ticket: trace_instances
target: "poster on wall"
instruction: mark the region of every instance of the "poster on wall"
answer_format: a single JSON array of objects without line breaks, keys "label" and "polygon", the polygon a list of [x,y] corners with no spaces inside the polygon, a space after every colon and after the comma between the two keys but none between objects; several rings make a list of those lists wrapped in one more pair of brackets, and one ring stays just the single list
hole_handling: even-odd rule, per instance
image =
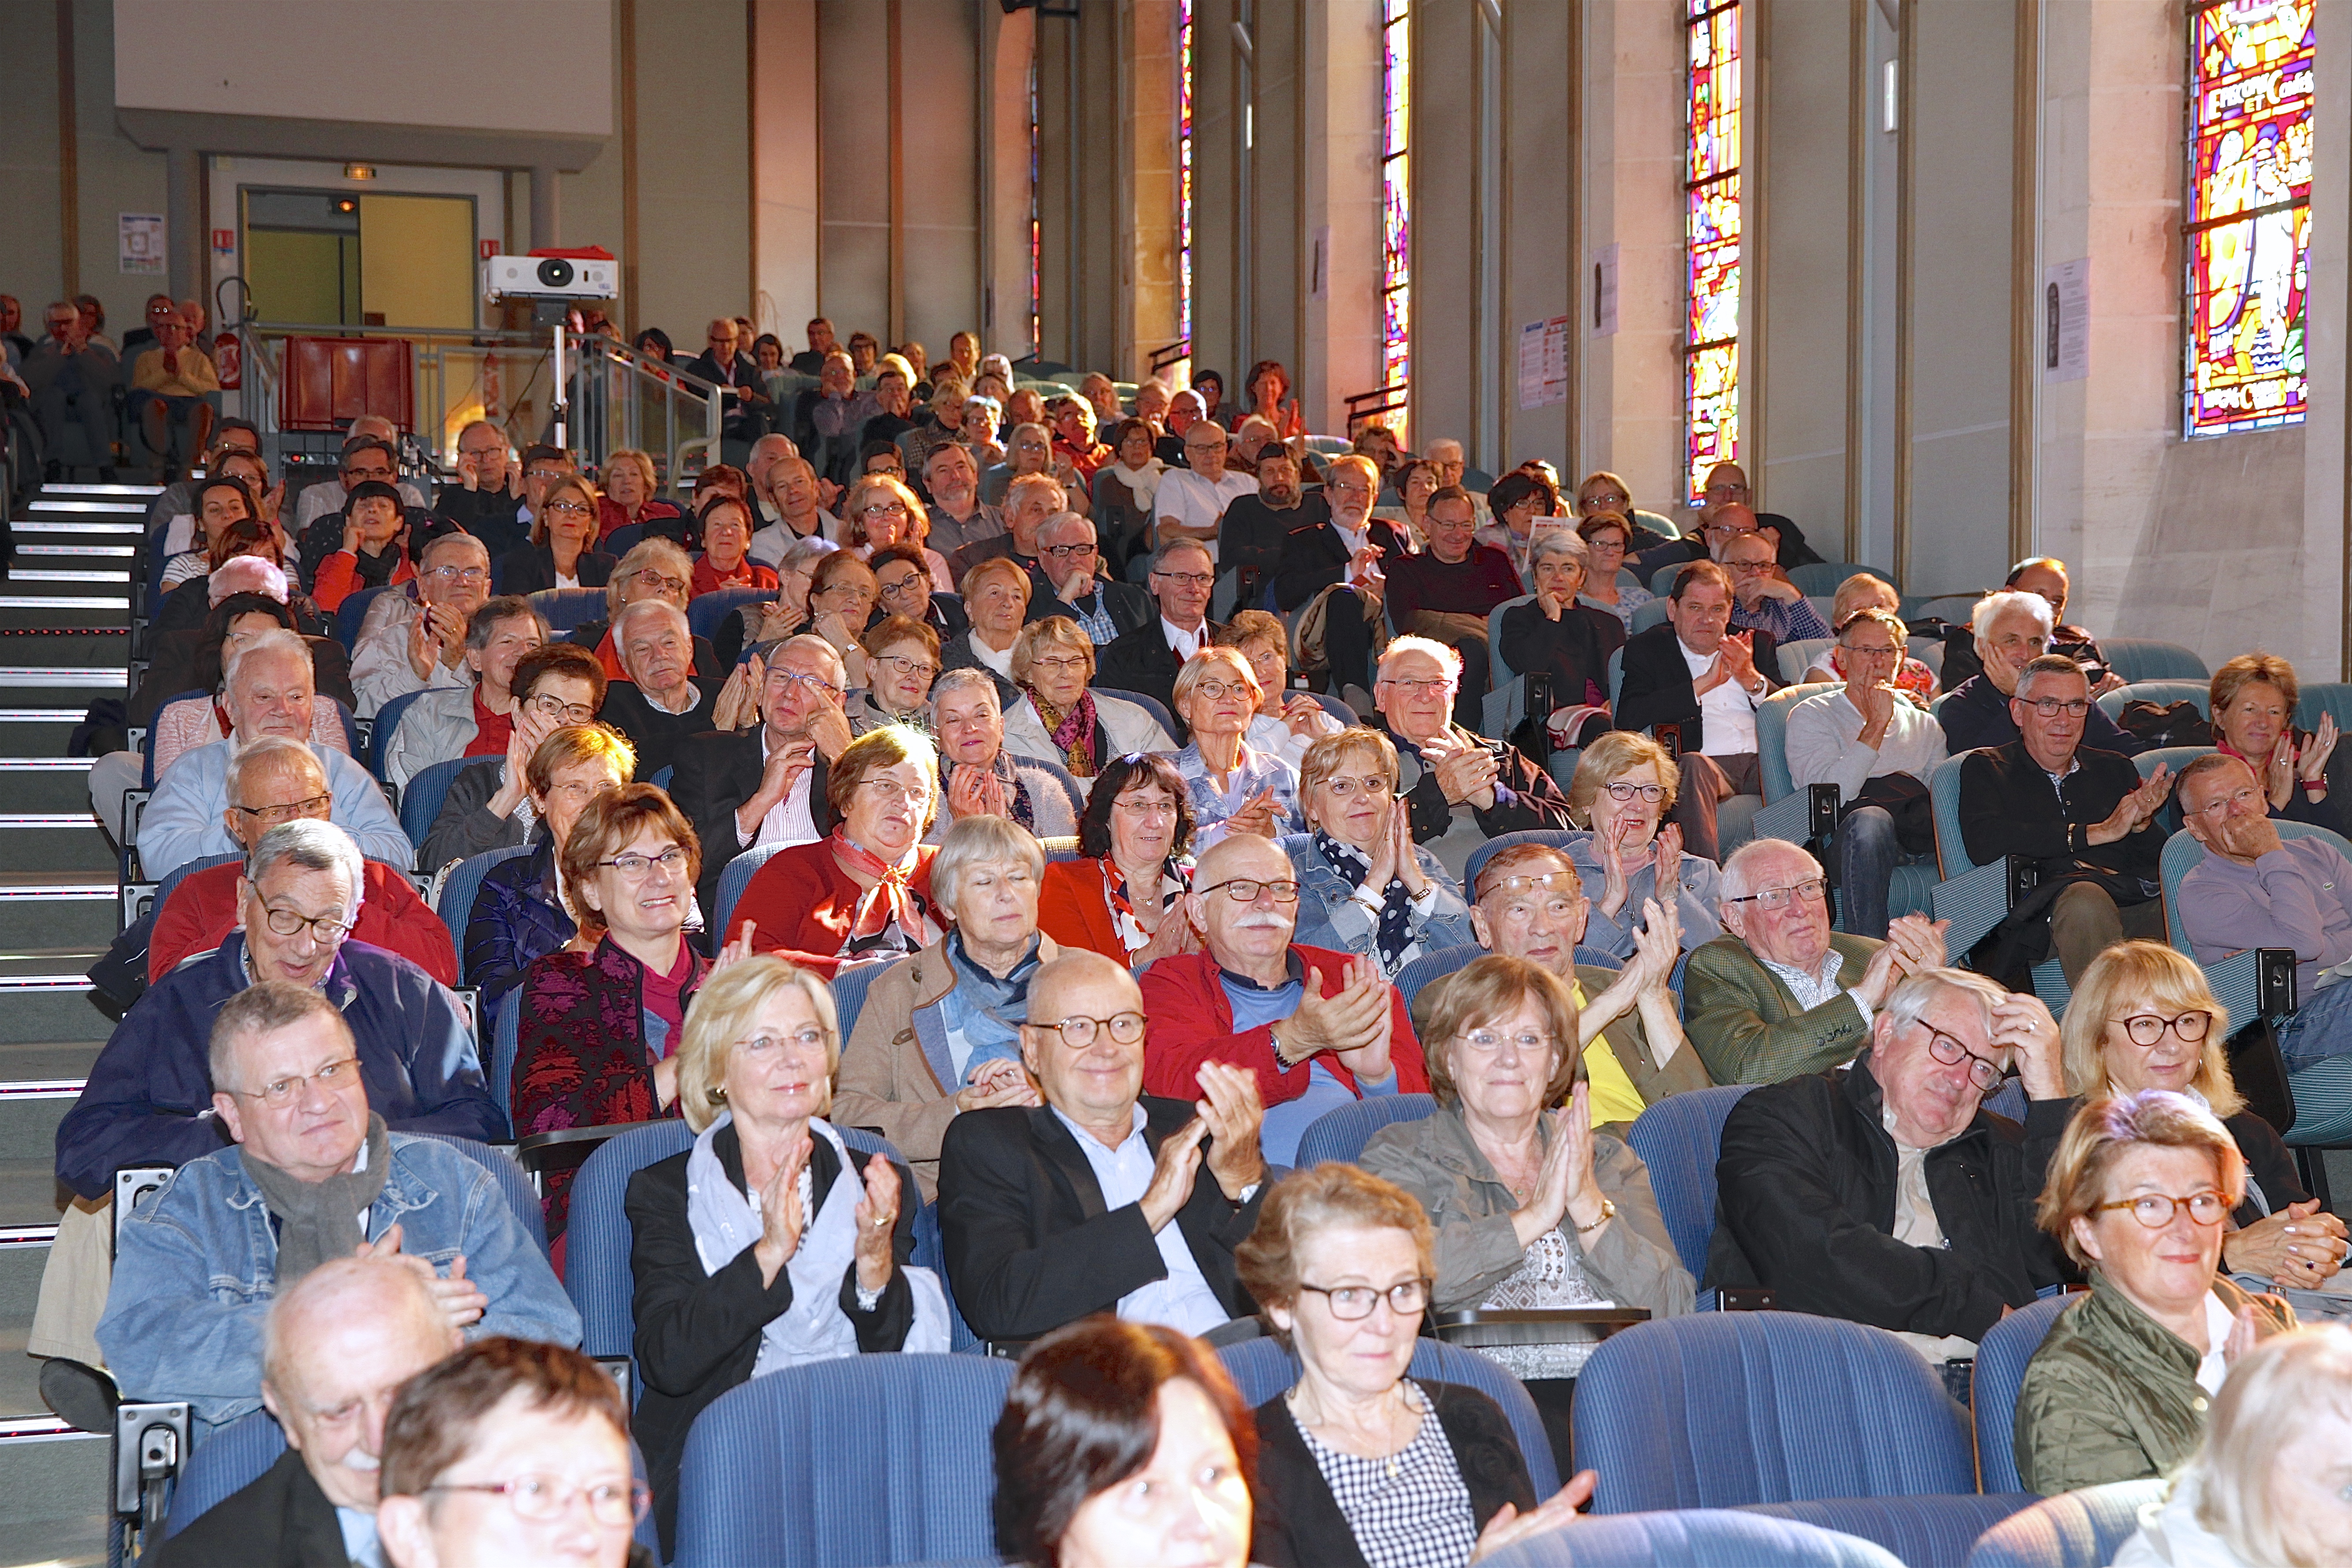
[{"label": "poster on wall", "polygon": [[1565,315],[1523,324],[1518,345],[1518,407],[1527,410],[1567,402],[1568,343],[1572,321]]},{"label": "poster on wall", "polygon": [[122,274],[161,275],[165,271],[164,217],[160,215],[122,213],[119,215],[119,268]]},{"label": "poster on wall", "polygon": [[2042,372],[2047,384],[2084,380],[2088,372],[2088,258],[2082,258],[2047,268],[2043,295]]},{"label": "poster on wall", "polygon": [[1618,284],[1621,249],[1619,244],[1612,243],[1596,253],[1593,273],[1593,313],[1591,335],[1596,339],[1614,335],[1619,330],[1618,309]]}]

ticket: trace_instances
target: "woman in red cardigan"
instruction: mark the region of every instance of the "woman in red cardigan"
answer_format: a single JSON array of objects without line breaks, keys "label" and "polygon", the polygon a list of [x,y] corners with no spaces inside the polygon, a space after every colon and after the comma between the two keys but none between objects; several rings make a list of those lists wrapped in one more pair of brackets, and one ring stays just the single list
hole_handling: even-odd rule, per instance
[{"label": "woman in red cardigan", "polygon": [[826,838],[789,847],[771,857],[751,878],[733,912],[733,931],[755,952],[772,952],[831,979],[844,965],[895,960],[938,941],[945,927],[930,893],[930,868],[938,847],[919,842],[936,816],[940,794],[936,750],[929,738],[909,728],[888,725],[854,740],[827,770],[826,799],[837,826]]},{"label": "woman in red cardigan", "polygon": [[1096,780],[1078,829],[1080,859],[1047,865],[1041,887],[1039,928],[1063,947],[1090,949],[1138,970],[1160,957],[1199,950],[1199,938],[1182,914],[1181,900],[1190,884],[1192,823],[1185,784],[1167,756],[1133,752],[1107,762]]}]

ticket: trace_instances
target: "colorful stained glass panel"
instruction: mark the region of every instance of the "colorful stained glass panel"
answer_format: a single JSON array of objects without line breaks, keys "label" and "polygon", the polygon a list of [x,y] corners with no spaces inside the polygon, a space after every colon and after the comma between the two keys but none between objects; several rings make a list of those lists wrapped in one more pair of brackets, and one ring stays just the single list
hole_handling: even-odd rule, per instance
[{"label": "colorful stained glass panel", "polygon": [[[1194,300],[1194,138],[1195,26],[1194,0],[1179,0],[1178,47],[1179,67],[1177,304],[1179,339],[1189,346],[1193,329]],[[1189,363],[1183,367],[1189,382]]]},{"label": "colorful stained glass panel", "polygon": [[1686,484],[1692,500],[1702,494],[1706,468],[1739,457],[1738,352],[1741,269],[1741,6],[1738,0],[1689,0],[1688,21],[1686,214],[1687,308],[1685,345]]},{"label": "colorful stained glass panel", "polygon": [[[1411,46],[1408,0],[1382,0],[1381,181],[1383,205],[1382,297],[1382,383],[1401,400],[1411,381],[1412,285],[1410,116],[1411,112]],[[1401,406],[1382,416],[1402,443],[1407,439],[1407,410]]]}]

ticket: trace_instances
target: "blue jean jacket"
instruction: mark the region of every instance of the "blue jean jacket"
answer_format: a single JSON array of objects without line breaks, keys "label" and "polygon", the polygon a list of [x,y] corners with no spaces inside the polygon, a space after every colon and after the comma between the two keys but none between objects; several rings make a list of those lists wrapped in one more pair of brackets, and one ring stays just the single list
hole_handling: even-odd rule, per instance
[{"label": "blue jean jacket", "polygon": [[[208,1429],[260,1408],[264,1321],[274,1295],[278,1232],[257,1185],[244,1169],[240,1148],[231,1147],[190,1162],[122,1226],[107,1306],[95,1332],[109,1366],[127,1398],[186,1400]],[[482,1318],[466,1330],[467,1340],[497,1333],[577,1347],[582,1321],[539,1248],[514,1215],[493,1176],[458,1149],[437,1141],[391,1133],[387,1181],[367,1216],[366,1234],[373,1241],[396,1223],[403,1226],[402,1251],[428,1260],[444,1278],[457,1256],[489,1302]]]},{"label": "blue jean jacket", "polygon": [[[1286,835],[1279,842],[1290,859],[1300,890],[1293,943],[1353,952],[1379,963],[1375,924],[1360,906],[1349,910],[1356,889],[1318,852],[1311,833]],[[1417,845],[1414,851],[1423,874],[1436,891],[1431,915],[1411,921],[1413,939],[1423,954],[1475,941],[1468,908],[1452,878],[1431,851]]]}]

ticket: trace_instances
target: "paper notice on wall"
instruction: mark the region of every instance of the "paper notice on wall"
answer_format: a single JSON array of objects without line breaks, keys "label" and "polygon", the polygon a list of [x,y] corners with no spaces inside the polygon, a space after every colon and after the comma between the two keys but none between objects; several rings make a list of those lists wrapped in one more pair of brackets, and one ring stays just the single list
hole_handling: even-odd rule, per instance
[{"label": "paper notice on wall", "polygon": [[1596,253],[1592,279],[1593,289],[1592,337],[1599,338],[1612,336],[1618,332],[1618,289],[1620,245],[1612,243]]},{"label": "paper notice on wall", "polygon": [[1566,402],[1570,319],[1565,315],[1523,324],[1518,348],[1518,405],[1521,409],[1531,409]]},{"label": "paper notice on wall", "polygon": [[121,213],[119,216],[120,271],[124,274],[161,274],[165,271],[164,217],[160,215]]},{"label": "paper notice on wall", "polygon": [[2084,258],[2047,268],[2043,298],[2042,369],[2044,382],[2056,383],[2086,379],[2089,366],[2088,325],[2088,258]]}]

